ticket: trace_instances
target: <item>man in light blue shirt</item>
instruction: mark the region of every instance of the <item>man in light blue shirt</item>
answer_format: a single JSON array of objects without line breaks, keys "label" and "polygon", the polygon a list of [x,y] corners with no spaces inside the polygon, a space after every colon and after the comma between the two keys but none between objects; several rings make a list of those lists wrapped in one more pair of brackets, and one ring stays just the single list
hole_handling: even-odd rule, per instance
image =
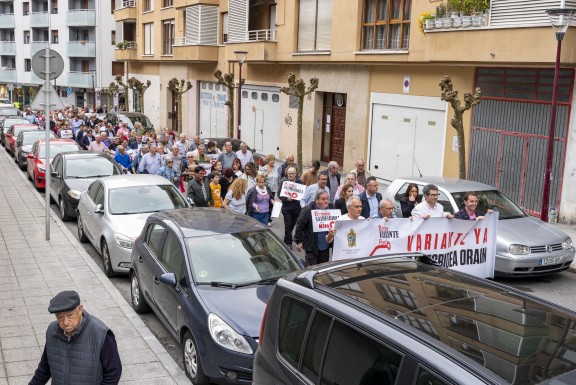
[{"label": "man in light blue shirt", "polygon": [[222,162],[222,165],[223,169],[230,168],[232,168],[233,161],[237,158],[237,154],[232,151],[232,146],[231,142],[226,142],[225,145],[225,151],[219,155],[218,160]]},{"label": "man in light blue shirt", "polygon": [[324,174],[318,174],[318,183],[308,186],[305,191],[303,197],[300,202],[301,207],[304,207],[314,201],[316,193],[319,189],[325,191],[329,193],[329,190],[327,186],[328,175]]},{"label": "man in light blue shirt", "polygon": [[157,151],[156,145],[151,145],[149,148],[149,152],[142,157],[139,164],[138,169],[138,173],[151,174],[157,174],[162,162],[160,154]]}]

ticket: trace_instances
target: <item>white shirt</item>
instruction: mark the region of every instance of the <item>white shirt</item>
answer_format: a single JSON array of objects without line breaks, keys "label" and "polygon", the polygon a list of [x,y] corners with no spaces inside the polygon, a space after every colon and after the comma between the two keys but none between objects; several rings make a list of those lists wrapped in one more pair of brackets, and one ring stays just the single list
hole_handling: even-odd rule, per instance
[{"label": "white shirt", "polygon": [[250,150],[246,150],[246,153],[244,153],[240,150],[236,152],[236,157],[240,160],[243,170],[247,163],[254,161],[253,160],[253,155],[251,151]]},{"label": "white shirt", "polygon": [[442,204],[435,203],[434,207],[432,208],[424,201],[415,206],[411,214],[415,218],[421,218],[423,215],[428,214],[432,217],[444,217],[450,214],[444,211]]},{"label": "white shirt", "polygon": [[[336,220],[353,220],[353,219],[349,217],[348,213],[343,215],[342,215]],[[360,216],[359,215],[358,220],[365,219],[364,217]]]}]

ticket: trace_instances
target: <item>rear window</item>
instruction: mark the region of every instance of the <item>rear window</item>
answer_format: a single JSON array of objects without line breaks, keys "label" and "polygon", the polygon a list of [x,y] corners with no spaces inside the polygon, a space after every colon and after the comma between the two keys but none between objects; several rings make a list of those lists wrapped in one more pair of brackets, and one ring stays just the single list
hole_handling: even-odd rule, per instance
[{"label": "rear window", "polygon": [[294,367],[298,367],[302,347],[309,320],[312,313],[312,306],[298,301],[291,297],[285,297],[282,302],[280,318],[278,338],[278,347],[280,355]]},{"label": "rear window", "polygon": [[[53,158],[58,154],[62,152],[75,151],[79,150],[79,149],[76,143],[50,143],[50,157]],[[39,158],[42,159],[46,158],[46,147],[43,143],[39,149]]]}]

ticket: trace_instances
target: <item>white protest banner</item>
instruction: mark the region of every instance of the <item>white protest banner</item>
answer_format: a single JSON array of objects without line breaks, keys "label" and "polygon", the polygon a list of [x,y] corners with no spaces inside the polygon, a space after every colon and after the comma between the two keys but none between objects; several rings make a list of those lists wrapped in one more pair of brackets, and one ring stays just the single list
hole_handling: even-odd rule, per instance
[{"label": "white protest banner", "polygon": [[206,154],[205,157],[208,157],[210,160],[211,164],[217,163],[216,162],[219,156],[219,154]]},{"label": "white protest banner", "polygon": [[203,167],[205,172],[205,175],[207,175],[211,172],[212,164],[210,163],[200,163],[199,166]]},{"label": "white protest banner", "polygon": [[298,200],[298,201],[302,199],[307,186],[306,185],[288,181],[284,181],[281,189],[280,196],[292,198],[294,200]]},{"label": "white protest banner", "polygon": [[271,213],[271,218],[278,218],[281,212],[282,204],[282,202],[274,202],[274,204]]},{"label": "white protest banner", "polygon": [[334,225],[336,221],[341,215],[341,211],[338,209],[328,209],[324,210],[311,210],[312,218],[313,232],[322,232],[330,230]]},{"label": "white protest banner", "polygon": [[475,221],[468,221],[455,219],[431,218],[427,220],[419,219],[391,219],[387,221],[380,219],[349,221],[337,221],[335,225],[336,231],[332,260],[338,260],[396,253],[411,252],[422,253],[441,266],[485,278],[492,278],[494,274],[495,254],[498,223],[498,213],[486,214],[485,220]]}]

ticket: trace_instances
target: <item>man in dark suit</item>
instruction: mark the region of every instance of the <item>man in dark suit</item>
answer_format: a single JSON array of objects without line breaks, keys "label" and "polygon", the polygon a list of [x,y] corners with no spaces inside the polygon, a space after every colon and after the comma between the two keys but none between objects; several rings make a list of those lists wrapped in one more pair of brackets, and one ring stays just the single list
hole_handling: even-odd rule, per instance
[{"label": "man in dark suit", "polygon": [[361,216],[365,218],[371,218],[378,217],[379,211],[379,204],[382,199],[382,195],[378,191],[378,183],[375,177],[370,177],[366,179],[365,191],[358,196],[362,203],[362,209]]},{"label": "man in dark suit", "polygon": [[208,181],[204,179],[205,169],[201,166],[197,166],[194,170],[194,178],[189,182],[187,196],[193,200],[194,204],[198,207],[209,207],[214,205],[211,189]]},{"label": "man in dark suit", "polygon": [[[478,198],[477,193],[473,192],[467,192],[464,196],[464,201],[465,207],[454,214],[454,218],[465,220],[483,220],[486,213],[479,211],[477,208],[479,202]],[[492,212],[492,210],[488,210],[488,212]]]}]

